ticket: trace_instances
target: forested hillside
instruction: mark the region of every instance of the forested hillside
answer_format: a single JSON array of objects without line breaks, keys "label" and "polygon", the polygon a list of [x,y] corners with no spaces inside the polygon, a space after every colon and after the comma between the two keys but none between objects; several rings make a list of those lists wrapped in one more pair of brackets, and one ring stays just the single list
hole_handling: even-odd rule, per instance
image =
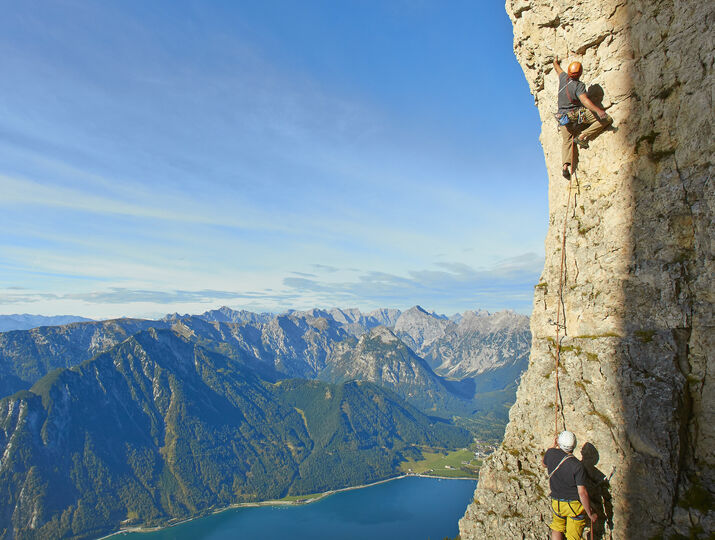
[{"label": "forested hillside", "polygon": [[[474,439],[494,441],[500,439],[522,366],[521,347],[506,348],[489,364],[502,339],[483,339],[494,330],[494,316],[472,311],[450,319],[415,308],[402,313],[397,310],[314,310],[277,315],[220,309],[197,316],[170,315],[159,321],[126,319],[77,323],[0,334],[0,402],[0,538],[90,537],[131,524],[158,524],[233,504],[323,491],[382,479],[398,473],[401,462],[419,457],[422,447],[456,448],[468,445]],[[503,311],[498,332],[522,336],[523,320]],[[470,373],[463,377],[437,375],[432,366],[449,364],[452,374]],[[473,360],[477,357],[481,363],[477,374]],[[419,354],[430,353],[429,362]]]},{"label": "forested hillside", "polygon": [[339,385],[303,380],[267,381],[244,362],[208,349],[175,331],[150,329],[136,334],[110,350],[71,369],[59,369],[45,376],[31,388],[0,401],[0,451],[3,456],[0,471],[0,533],[3,538],[91,537],[130,522],[156,524],[173,517],[192,515],[236,502],[266,499],[363,483],[394,474],[404,457],[418,454],[421,444],[455,448],[470,442],[468,432],[429,417],[374,384],[354,382]]},{"label": "forested hillside", "polygon": [[75,323],[59,326],[50,326],[0,333],[0,397],[8,395],[22,389],[27,389],[44,375],[57,368],[74,366],[119,343],[135,333],[150,327],[163,328],[168,326],[166,322],[134,319],[117,319],[108,321]]},{"label": "forested hillside", "polygon": [[206,346],[247,362],[268,377],[272,371],[277,376],[315,378],[324,375],[332,379],[340,376],[328,363],[328,358],[339,343],[341,356],[356,340],[349,340],[350,336],[361,336],[381,326],[391,327],[400,339],[394,342],[398,348],[407,345],[420,360],[429,364],[428,369],[454,380],[472,379],[482,381],[473,386],[478,393],[509,388],[525,368],[530,337],[527,318],[510,312],[491,314],[484,312],[467,312],[454,318],[455,322],[416,307],[404,312],[385,309],[363,314],[356,310],[314,310],[280,315],[258,314],[224,308],[207,312],[199,316],[180,316],[175,314],[158,321],[127,319],[81,323],[19,331],[0,333],[0,397],[26,388],[57,367],[70,367],[103,352],[137,332],[149,328],[176,328],[179,333],[203,341]]}]

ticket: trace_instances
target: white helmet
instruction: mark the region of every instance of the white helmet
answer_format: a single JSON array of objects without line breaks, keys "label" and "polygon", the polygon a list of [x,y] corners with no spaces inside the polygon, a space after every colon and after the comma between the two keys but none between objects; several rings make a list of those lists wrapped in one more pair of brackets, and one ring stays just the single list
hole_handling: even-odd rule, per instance
[{"label": "white helmet", "polygon": [[576,445],[576,436],[571,432],[566,430],[561,432],[558,436],[558,444],[561,449],[565,452],[572,452]]}]

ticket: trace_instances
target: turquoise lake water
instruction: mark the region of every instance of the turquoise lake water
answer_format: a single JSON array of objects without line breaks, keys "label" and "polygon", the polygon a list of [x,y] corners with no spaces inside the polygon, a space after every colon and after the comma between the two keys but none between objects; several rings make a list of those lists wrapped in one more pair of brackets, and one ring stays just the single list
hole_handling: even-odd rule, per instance
[{"label": "turquoise lake water", "polygon": [[472,498],[477,482],[473,480],[451,480],[417,477],[407,477],[369,487],[337,493],[313,503],[298,506],[237,508],[152,533],[129,533],[111,537],[124,540],[190,540],[199,539],[222,540],[337,540],[441,540],[448,536],[453,539],[458,533],[458,522]]}]

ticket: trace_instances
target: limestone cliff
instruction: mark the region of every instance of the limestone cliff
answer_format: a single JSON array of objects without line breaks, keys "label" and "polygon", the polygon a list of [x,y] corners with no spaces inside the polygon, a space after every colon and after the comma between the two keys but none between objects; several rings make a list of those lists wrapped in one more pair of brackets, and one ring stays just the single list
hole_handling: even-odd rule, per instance
[{"label": "limestone cliff", "polygon": [[[715,529],[713,498],[715,454],[713,296],[714,292],[713,235],[713,76],[715,3],[665,0],[568,0],[507,0],[507,11],[514,25],[514,48],[531,88],[542,122],[542,140],[549,176],[550,228],[545,242],[546,263],[535,293],[529,368],[522,379],[503,444],[484,466],[474,498],[459,526],[462,539],[512,538],[545,539],[549,520],[548,483],[540,463],[543,450],[553,443],[555,418],[578,436],[577,457],[582,455],[593,481],[590,490],[604,516],[595,530],[597,538],[632,539],[706,537]],[[552,112],[556,112],[557,77],[550,64],[557,54],[564,68],[569,61],[581,60],[590,96],[607,108],[617,130],[605,132],[580,153],[577,179],[570,185],[560,174],[560,138]],[[555,323],[558,308],[565,326],[561,331],[560,411],[555,415]],[[558,301],[563,222],[566,228],[563,302]]]}]

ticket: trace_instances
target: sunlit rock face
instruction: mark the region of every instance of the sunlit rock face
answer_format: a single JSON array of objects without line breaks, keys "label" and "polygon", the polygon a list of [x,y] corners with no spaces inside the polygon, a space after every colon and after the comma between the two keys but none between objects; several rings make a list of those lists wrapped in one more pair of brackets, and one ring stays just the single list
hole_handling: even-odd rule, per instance
[{"label": "sunlit rock face", "polygon": [[[532,343],[528,371],[523,375],[503,444],[484,466],[474,498],[459,526],[462,539],[508,538],[543,539],[551,518],[548,503],[548,482],[540,461],[544,449],[552,444],[556,427],[572,429],[579,439],[576,455],[583,458],[593,482],[589,489],[603,518],[596,527],[596,537],[616,539],[690,537],[704,537],[715,528],[713,505],[715,436],[713,374],[713,291],[713,206],[713,75],[715,6],[712,2],[509,0],[506,7],[514,26],[514,50],[529,83],[543,124],[541,136],[549,177],[550,227],[545,241],[546,263],[535,293],[531,321]],[[551,64],[557,54],[564,68],[573,59],[584,63],[583,79],[594,101],[601,100],[618,131],[606,131],[580,152],[576,177],[570,185],[561,175],[560,138],[554,118],[558,81]],[[556,413],[555,354],[557,309],[562,309],[560,389],[562,408]],[[563,226],[566,230],[563,301],[558,298]]]}]

